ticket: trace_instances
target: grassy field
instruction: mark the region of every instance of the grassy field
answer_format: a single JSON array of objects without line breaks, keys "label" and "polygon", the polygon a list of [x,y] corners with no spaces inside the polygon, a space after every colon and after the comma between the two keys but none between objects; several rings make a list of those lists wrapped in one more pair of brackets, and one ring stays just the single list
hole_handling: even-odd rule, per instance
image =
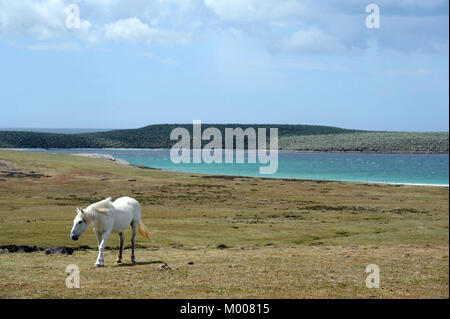
[{"label": "grassy field", "polygon": [[[448,188],[295,180],[257,179],[242,177],[195,175],[134,168],[103,160],[66,155],[58,155],[13,151],[0,151],[0,170],[42,173],[51,177],[41,177],[0,175],[0,245],[59,246],[77,247],[87,245],[93,248],[68,255],[47,255],[43,252],[0,253],[0,298],[6,298],[229,298],[449,298],[449,204]],[[117,255],[118,235],[111,236],[105,255],[105,268],[93,268],[97,253],[95,236],[91,228],[76,243],[70,240],[69,235],[76,207],[83,207],[109,196],[115,198],[125,195],[136,198],[143,207],[143,220],[152,232],[151,242],[138,236],[137,264],[129,264],[130,250],[124,250],[124,264],[114,264]],[[67,264],[78,264],[81,272],[81,289],[67,289],[65,285]],[[365,285],[365,266],[375,264],[380,267],[381,289],[368,289]],[[126,231],[126,243],[129,243],[130,231]],[[170,269],[160,268],[165,262]],[[219,249],[218,244],[228,248]]]}]

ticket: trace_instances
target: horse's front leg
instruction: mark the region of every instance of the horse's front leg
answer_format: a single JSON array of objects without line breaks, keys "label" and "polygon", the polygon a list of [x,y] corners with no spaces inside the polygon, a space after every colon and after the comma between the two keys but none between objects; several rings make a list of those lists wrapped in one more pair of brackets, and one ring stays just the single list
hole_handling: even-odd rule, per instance
[{"label": "horse's front leg", "polygon": [[119,235],[120,240],[119,253],[118,258],[116,262],[119,263],[121,263],[122,259],[122,255],[124,242],[124,237],[125,237],[123,232],[120,232]]},{"label": "horse's front leg", "polygon": [[95,265],[95,267],[100,267],[101,265],[101,259],[100,248],[103,238],[103,234],[94,229],[98,244],[98,256]]},{"label": "horse's front leg", "polygon": [[103,239],[102,239],[100,244],[98,248],[99,251],[97,260],[95,264],[95,267],[103,267],[104,265],[104,257],[103,255],[104,249],[106,246],[106,244],[110,235],[111,231],[107,232],[106,231],[103,235]]},{"label": "horse's front leg", "polygon": [[98,244],[98,248],[99,247],[103,238],[102,234],[96,231],[95,232]]}]

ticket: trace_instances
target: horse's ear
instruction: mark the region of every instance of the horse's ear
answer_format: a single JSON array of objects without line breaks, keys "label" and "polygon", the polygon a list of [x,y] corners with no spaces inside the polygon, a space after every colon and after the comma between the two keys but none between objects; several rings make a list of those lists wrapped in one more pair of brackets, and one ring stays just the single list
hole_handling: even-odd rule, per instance
[{"label": "horse's ear", "polygon": [[85,215],[85,213],[83,209],[80,209],[81,214],[84,215]]}]

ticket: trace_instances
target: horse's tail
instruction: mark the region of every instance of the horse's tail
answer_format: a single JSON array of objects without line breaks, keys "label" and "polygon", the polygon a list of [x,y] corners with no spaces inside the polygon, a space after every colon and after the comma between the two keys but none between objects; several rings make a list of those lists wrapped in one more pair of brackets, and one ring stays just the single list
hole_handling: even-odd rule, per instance
[{"label": "horse's tail", "polygon": [[143,222],[140,220],[138,226],[138,232],[144,237],[148,240],[150,240],[150,232]]}]

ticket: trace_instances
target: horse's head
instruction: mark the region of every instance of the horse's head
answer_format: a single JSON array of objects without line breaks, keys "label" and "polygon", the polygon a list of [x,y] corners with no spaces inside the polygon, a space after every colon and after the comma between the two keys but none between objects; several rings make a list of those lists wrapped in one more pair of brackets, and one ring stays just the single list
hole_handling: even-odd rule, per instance
[{"label": "horse's head", "polygon": [[73,226],[70,235],[71,239],[76,241],[88,227],[89,225],[87,221],[86,214],[82,209],[77,208],[77,215],[75,216]]}]

